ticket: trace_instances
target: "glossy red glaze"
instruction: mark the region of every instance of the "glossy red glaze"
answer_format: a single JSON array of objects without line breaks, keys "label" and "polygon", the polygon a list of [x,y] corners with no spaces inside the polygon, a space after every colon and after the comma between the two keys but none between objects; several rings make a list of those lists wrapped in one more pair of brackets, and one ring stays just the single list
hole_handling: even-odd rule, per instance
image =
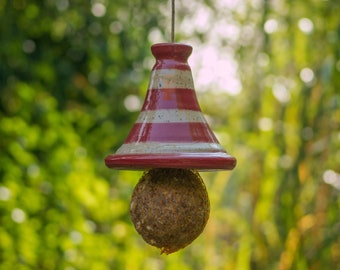
[{"label": "glossy red glaze", "polygon": [[181,123],[135,123],[126,140],[125,143],[129,143],[150,142],[176,142],[180,143],[197,142],[218,143],[218,141],[206,123],[194,122],[191,123],[187,122]]},{"label": "glossy red glaze", "polygon": [[141,111],[151,110],[166,109],[182,109],[187,110],[200,111],[200,108],[194,90],[188,89],[154,89],[152,90],[148,90],[144,104]]},{"label": "glossy red glaze", "polygon": [[188,58],[192,52],[192,47],[188,45],[184,44],[174,43],[158,43],[160,44],[155,44],[151,46],[151,50],[156,59],[156,62],[152,70],[161,69],[172,69],[187,70],[191,70],[187,62]]},{"label": "glossy red glaze", "polygon": [[108,167],[118,169],[126,169],[141,170],[155,168],[171,168],[194,169],[202,171],[221,170],[232,170],[236,165],[236,159],[223,152],[218,152],[214,153],[190,153],[168,154],[147,154],[113,155],[106,156],[105,162]]}]

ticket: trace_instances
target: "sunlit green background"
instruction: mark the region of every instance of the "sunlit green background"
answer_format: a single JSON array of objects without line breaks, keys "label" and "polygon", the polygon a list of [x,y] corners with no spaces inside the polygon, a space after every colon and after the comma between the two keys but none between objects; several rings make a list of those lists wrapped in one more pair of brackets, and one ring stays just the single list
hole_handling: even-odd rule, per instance
[{"label": "sunlit green background", "polygon": [[132,191],[142,172],[108,170],[103,163],[104,156],[114,152],[124,140],[137,116],[146,91],[153,60],[150,51],[151,43],[169,40],[170,6],[167,0],[91,0],[0,0],[0,270],[49,269],[149,269],[340,269],[340,4],[339,0],[238,0],[215,0],[177,1],[176,40],[193,45],[192,65],[199,101],[203,111],[221,143],[239,161],[234,171],[202,173],[211,199],[211,216],[204,233],[187,248],[169,256],[159,255],[159,250],[146,244],[134,229],[129,217],[129,202]]}]

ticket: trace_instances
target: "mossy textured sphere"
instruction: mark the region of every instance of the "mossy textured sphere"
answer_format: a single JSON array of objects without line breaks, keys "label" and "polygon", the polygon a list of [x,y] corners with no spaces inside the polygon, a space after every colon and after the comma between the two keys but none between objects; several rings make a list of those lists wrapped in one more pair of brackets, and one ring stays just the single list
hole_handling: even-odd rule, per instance
[{"label": "mossy textured sphere", "polygon": [[196,171],[184,169],[152,169],[145,172],[134,190],[131,201],[130,208],[131,219],[137,231],[143,238],[148,243],[161,249],[161,253],[170,254],[188,245],[201,234],[206,224],[209,217],[210,207],[208,195],[204,183],[200,176]]}]

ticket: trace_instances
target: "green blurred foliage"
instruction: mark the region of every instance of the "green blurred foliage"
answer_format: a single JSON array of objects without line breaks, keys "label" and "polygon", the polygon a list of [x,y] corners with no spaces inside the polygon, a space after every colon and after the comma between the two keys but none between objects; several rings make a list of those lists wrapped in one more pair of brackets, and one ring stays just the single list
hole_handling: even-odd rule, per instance
[{"label": "green blurred foliage", "polygon": [[[235,171],[203,173],[211,200],[211,217],[203,234],[189,247],[170,256],[159,255],[159,251],[145,244],[132,225],[129,216],[129,199],[141,172],[107,170],[102,159],[121,144],[132,126],[138,112],[129,112],[123,101],[130,95],[143,97],[147,87],[150,68],[149,33],[159,28],[162,36],[166,36],[168,22],[160,10],[167,9],[167,1],[156,1],[2,0],[0,4],[0,150],[0,269],[226,269],[337,269],[340,264],[340,109],[340,5],[337,0],[321,1],[240,1],[240,7],[228,10],[229,18],[238,24],[240,34],[233,42],[222,36],[219,50],[233,49],[243,90],[237,95],[208,91],[199,95],[201,104],[221,142],[239,160]],[[181,29],[177,29],[177,39],[194,38],[203,43],[208,41],[210,32],[197,30],[190,38]],[[197,1],[219,19],[221,12],[214,1]],[[183,8],[178,11],[178,21],[197,11]]]}]

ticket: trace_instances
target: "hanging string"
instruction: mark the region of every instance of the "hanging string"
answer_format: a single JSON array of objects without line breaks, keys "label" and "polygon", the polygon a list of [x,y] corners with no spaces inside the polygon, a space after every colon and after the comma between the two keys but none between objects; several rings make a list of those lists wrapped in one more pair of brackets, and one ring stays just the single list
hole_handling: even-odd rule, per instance
[{"label": "hanging string", "polygon": [[171,15],[171,43],[174,43],[175,27],[175,0],[171,0],[171,12],[172,10]]}]

